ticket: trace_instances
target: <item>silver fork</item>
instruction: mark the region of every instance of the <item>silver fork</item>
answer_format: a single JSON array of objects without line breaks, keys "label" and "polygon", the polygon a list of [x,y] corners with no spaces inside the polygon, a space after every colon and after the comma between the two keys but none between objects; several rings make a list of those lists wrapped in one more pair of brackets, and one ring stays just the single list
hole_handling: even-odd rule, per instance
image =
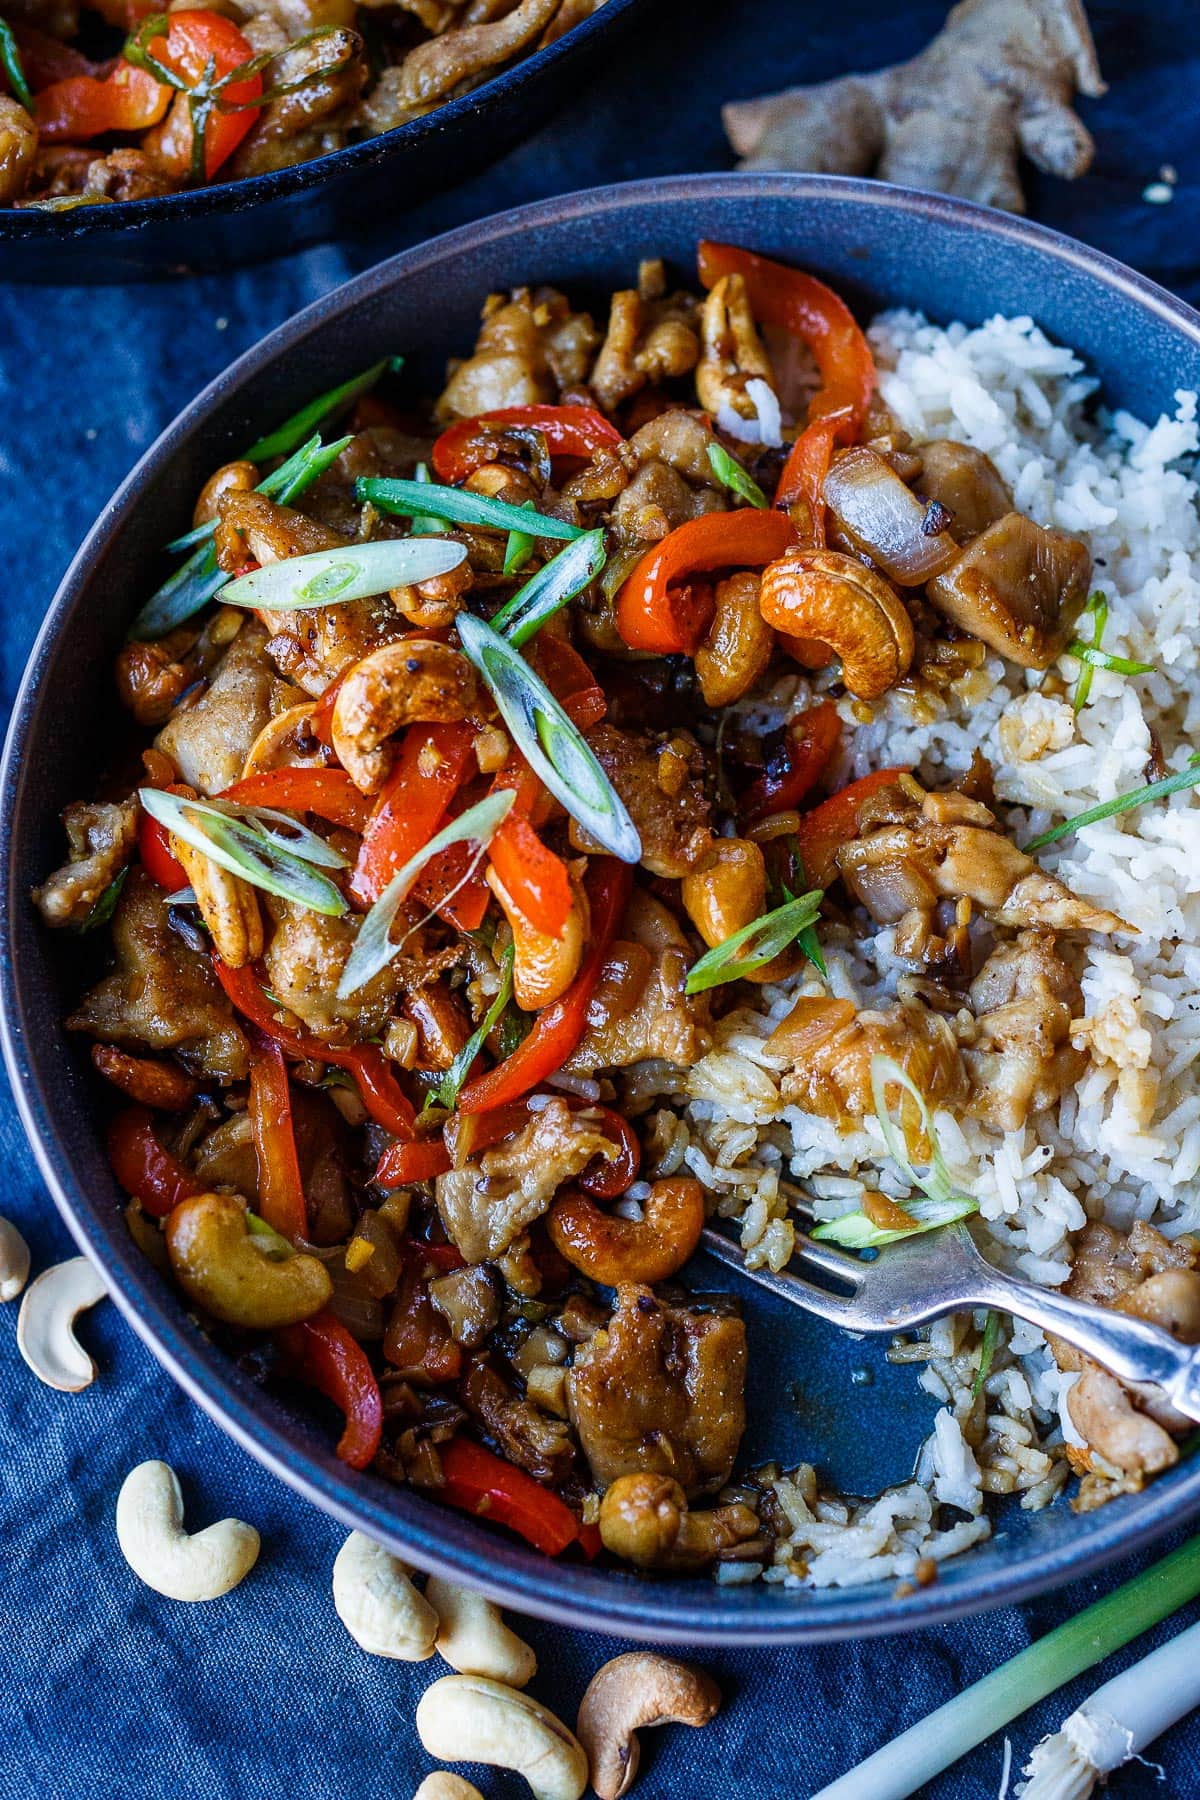
[{"label": "silver fork", "polygon": [[[853,1333],[891,1333],[909,1329],[957,1311],[988,1307],[1020,1317],[1067,1341],[1132,1387],[1153,1387],[1164,1391],[1179,1414],[1200,1421],[1200,1347],[1184,1346],[1163,1329],[1129,1315],[1113,1312],[1010,1276],[990,1264],[980,1252],[965,1221],[888,1245],[870,1261],[798,1232],[794,1257],[806,1274],[746,1267],[743,1249],[711,1225],[703,1234],[706,1251],[771,1293]],[[780,1185],[794,1210],[813,1216],[809,1198],[789,1184]]]}]

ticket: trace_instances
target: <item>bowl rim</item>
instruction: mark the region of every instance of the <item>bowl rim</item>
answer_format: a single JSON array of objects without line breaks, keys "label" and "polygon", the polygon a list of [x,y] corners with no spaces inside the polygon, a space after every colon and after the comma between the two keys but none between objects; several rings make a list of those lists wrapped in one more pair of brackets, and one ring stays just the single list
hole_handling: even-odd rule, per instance
[{"label": "bowl rim", "polygon": [[[182,1308],[129,1278],[73,1172],[71,1154],[59,1130],[45,1068],[28,1051],[21,975],[11,954],[0,956],[0,1044],[21,1121],[54,1202],[78,1244],[105,1274],[119,1311],[182,1388],[224,1431],[280,1479],[322,1510],[373,1536],[421,1567],[463,1581],[511,1608],[563,1624],[656,1642],[779,1645],[918,1630],[1027,1599],[1132,1554],[1200,1511],[1200,1462],[1136,1496],[1136,1512],[1116,1505],[1094,1516],[1078,1547],[1052,1544],[997,1571],[965,1575],[947,1592],[934,1585],[901,1600],[882,1584],[823,1593],[820,1605],[766,1603],[755,1614],[725,1603],[715,1584],[703,1616],[682,1615],[650,1582],[610,1577],[572,1564],[575,1587],[555,1581],[555,1563],[478,1531],[474,1522],[412,1492],[348,1470],[321,1448],[308,1449],[299,1467],[295,1442],[238,1389],[231,1363],[188,1325]],[[944,196],[851,178],[763,172],[673,176],[580,190],[474,221],[399,253],[331,291],[276,328],[205,386],[145,451],[96,520],[67,569],[35,639],[14,703],[0,767],[0,818],[11,820],[22,787],[23,749],[37,708],[42,669],[97,555],[140,504],[143,487],[203,420],[246,382],[327,324],[462,248],[478,252],[494,240],[604,212],[636,209],[641,200],[726,198],[831,199],[946,221],[995,241],[1029,243],[1182,332],[1200,351],[1200,314],[1166,290],[1115,260],[1043,225]],[[25,906],[9,830],[0,870],[0,946],[12,944],[15,908]]]},{"label": "bowl rim", "polygon": [[121,233],[177,223],[201,224],[205,219],[230,211],[247,211],[321,186],[336,175],[363,170],[398,153],[406,146],[438,138],[478,108],[491,105],[562,62],[566,62],[643,0],[606,0],[604,5],[561,37],[504,68],[487,81],[428,113],[376,136],[284,168],[177,193],[50,212],[26,208],[0,208],[0,243],[48,243],[116,239]]}]

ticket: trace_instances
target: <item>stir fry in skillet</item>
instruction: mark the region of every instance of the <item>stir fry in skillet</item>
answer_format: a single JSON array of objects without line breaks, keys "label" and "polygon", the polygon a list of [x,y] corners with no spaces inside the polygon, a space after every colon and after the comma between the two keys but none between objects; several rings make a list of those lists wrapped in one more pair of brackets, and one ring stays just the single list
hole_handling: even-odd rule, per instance
[{"label": "stir fry in skillet", "polygon": [[560,37],[597,11],[605,0],[370,0],[223,0],[209,7],[163,7],[160,0],[82,0],[28,0],[5,0],[0,19],[0,205],[72,205],[143,199],[269,172],[304,162],[424,116]]},{"label": "stir fry in skillet", "polygon": [[[1074,943],[1129,929],[1016,847],[981,758],[935,791],[904,765],[855,770],[855,741],[889,697],[928,712],[968,694],[986,658],[1047,672],[1072,642],[1092,574],[1084,542],[1024,517],[988,456],[952,440],[914,444],[878,399],[871,349],[842,301],[815,279],[731,246],[702,244],[699,293],[671,290],[659,263],[612,297],[606,330],[549,287],[491,296],[473,353],[454,366],[433,408],[403,410],[395,369],[378,364],[210,475],[173,575],[143,607],[115,664],[120,697],[142,733],[141,772],[64,814],[72,855],[35,895],[46,923],[109,933],[113,961],[68,1020],[119,1099],[107,1141],[134,1235],[212,1332],[272,1383],[316,1389],[344,1415],[338,1455],[510,1527],[547,1553],[605,1550],[649,1570],[767,1561],[786,1520],[763,1472],[734,1473],[745,1422],[746,1332],[733,1300],[695,1290],[687,1267],[714,1204],[677,1114],[719,1036],[732,1115],[769,1065],[783,1106],[834,1133],[881,1124],[879,1157],[919,1190],[906,1200],[877,1180],[821,1232],[853,1248],[885,1243],[974,1209],[946,1178],[932,1116],[980,1120],[1004,1134],[1060,1103],[1090,1064]],[[889,1000],[859,1007],[827,979],[826,952],[874,933],[894,977]],[[1110,1470],[1133,1420],[1169,1462],[1173,1433],[1110,1381],[1088,1440]],[[1191,1257],[1144,1226],[1137,1277]],[[739,1067],[731,1020],[771,1021]]]}]

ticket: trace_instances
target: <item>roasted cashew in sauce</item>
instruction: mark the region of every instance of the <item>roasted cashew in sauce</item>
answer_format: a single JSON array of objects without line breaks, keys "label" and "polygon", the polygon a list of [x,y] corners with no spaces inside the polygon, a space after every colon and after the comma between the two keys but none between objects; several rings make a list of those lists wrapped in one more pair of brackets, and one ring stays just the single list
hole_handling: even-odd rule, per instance
[{"label": "roasted cashew in sauce", "polygon": [[851,555],[829,550],[799,548],[764,570],[759,599],[763,619],[772,627],[792,639],[803,640],[803,660],[811,666],[820,666],[820,646],[829,651],[822,661],[841,660],[843,684],[860,699],[878,698],[907,673],[914,653],[914,634],[909,615],[893,586]]},{"label": "roasted cashew in sauce", "polygon": [[561,1255],[589,1278],[607,1287],[628,1282],[642,1282],[652,1285],[677,1273],[694,1253],[699,1242],[705,1218],[703,1190],[698,1180],[677,1176],[654,1181],[640,1221],[603,1211],[584,1193],[572,1190],[558,1198],[547,1220],[551,1239]]}]

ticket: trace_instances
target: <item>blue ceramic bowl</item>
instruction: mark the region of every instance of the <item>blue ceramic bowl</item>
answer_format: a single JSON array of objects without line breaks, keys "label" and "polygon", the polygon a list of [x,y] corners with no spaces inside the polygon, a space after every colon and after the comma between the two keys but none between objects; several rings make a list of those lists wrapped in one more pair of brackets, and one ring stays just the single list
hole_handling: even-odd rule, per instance
[{"label": "blue ceramic bowl", "polygon": [[608,0],[601,10],[550,46],[525,57],[480,86],[390,132],[293,167],[174,195],[49,213],[0,207],[0,266],[7,281],[65,284],[121,282],[156,276],[216,272],[294,252],[314,242],[343,239],[358,226],[375,227],[405,210],[405,196],[429,197],[468,177],[528,136],[553,111],[582,92],[599,56],[613,47],[643,0]]},{"label": "blue ceramic bowl", "polygon": [[[1200,1509],[1200,1461],[1185,1462],[1138,1494],[1078,1518],[1062,1502],[1037,1515],[1002,1511],[992,1541],[943,1566],[936,1585],[900,1600],[890,1586],[814,1592],[643,1579],[617,1569],[551,1563],[491,1528],[337,1463],[328,1433],[263,1392],[189,1324],[177,1293],[149,1266],[128,1237],[98,1131],[99,1104],[85,1059],[60,1024],[82,983],[87,944],[43,931],[27,898],[31,885],[61,857],[60,807],[93,787],[97,747],[112,724],[109,662],[138,599],[161,575],[161,544],[189,521],[192,497],[207,474],[272,421],[374,359],[401,348],[431,389],[447,354],[472,343],[480,300],[491,290],[532,280],[559,283],[596,304],[633,278],[640,257],[660,254],[689,271],[701,235],[734,241],[802,265],[831,281],[864,315],[899,302],[944,320],[1031,313],[1052,336],[1079,348],[1103,380],[1107,399],[1153,419],[1180,387],[1200,388],[1200,317],[1160,289],[1097,253],[1021,220],[929,195],[840,179],[765,175],[663,179],[576,194],[477,223],[398,256],[301,313],[211,384],[147,453],[102,515],[65,578],[32,654],[11,724],[0,782],[5,835],[0,901],[4,1051],[23,1119],[49,1187],[78,1241],[105,1272],[117,1303],[163,1364],[236,1440],[315,1503],[421,1566],[461,1579],[522,1611],[646,1639],[691,1642],[786,1642],[906,1630],[1029,1596],[1137,1548]],[[907,1477],[935,1407],[908,1371],[889,1367],[881,1341],[858,1342],[746,1289],[752,1392],[746,1458],[814,1459],[844,1491],[868,1493]],[[718,1268],[693,1269],[692,1285],[726,1287],[734,1279]]]}]

